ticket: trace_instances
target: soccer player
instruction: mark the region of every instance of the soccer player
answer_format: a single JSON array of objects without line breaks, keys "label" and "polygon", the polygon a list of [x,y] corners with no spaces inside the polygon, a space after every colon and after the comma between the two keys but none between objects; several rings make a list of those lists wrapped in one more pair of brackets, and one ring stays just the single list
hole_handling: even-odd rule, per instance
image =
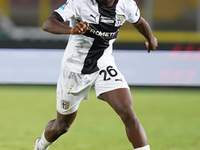
[{"label": "soccer player", "polygon": [[[120,27],[126,21],[130,22],[147,40],[146,45],[148,52],[157,48],[157,40],[153,35],[150,27],[146,21],[140,16],[140,11],[134,0],[68,0],[65,4],[53,12],[53,13],[44,23],[43,30],[54,34],[70,34],[69,40],[62,60],[60,76],[57,85],[57,118],[48,123],[41,137],[35,140],[34,150],[47,150],[51,144],[55,142],[61,135],[67,132],[76,117],[78,108],[80,103],[83,99],[87,99],[87,95],[91,87],[94,86],[97,98],[106,101],[115,111],[121,118],[125,126],[128,139],[129,139],[135,150],[150,150],[145,132],[137,118],[133,109],[131,96],[129,87],[123,76],[117,68],[112,55],[112,45],[116,38]],[[70,22],[69,26],[62,23],[66,21]]]}]

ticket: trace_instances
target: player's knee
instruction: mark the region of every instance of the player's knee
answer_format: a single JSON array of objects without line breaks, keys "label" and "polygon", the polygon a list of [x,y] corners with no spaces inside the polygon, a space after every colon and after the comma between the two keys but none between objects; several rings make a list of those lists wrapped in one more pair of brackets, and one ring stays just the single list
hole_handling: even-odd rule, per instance
[{"label": "player's knee", "polygon": [[67,126],[60,128],[58,131],[59,134],[61,135],[65,133],[69,130],[69,127]]},{"label": "player's knee", "polygon": [[60,123],[59,125],[58,123],[54,129],[55,132],[59,135],[61,135],[65,133],[69,130],[70,126],[70,124],[66,123]]},{"label": "player's knee", "polygon": [[127,106],[129,107],[124,108],[120,116],[122,120],[125,124],[126,125],[130,124],[135,125],[137,125],[139,122],[134,112],[132,107],[131,106]]}]

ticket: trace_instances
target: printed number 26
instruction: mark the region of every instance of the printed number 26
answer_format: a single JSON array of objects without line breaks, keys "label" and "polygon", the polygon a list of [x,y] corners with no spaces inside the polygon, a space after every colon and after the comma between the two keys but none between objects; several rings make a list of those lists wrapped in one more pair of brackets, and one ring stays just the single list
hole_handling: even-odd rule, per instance
[{"label": "printed number 26", "polygon": [[105,69],[107,70],[102,70],[98,73],[101,74],[99,75],[104,74],[104,81],[110,80],[112,78],[106,76],[109,75],[112,77],[118,76],[116,75],[118,74],[117,71],[111,66],[109,66]]}]

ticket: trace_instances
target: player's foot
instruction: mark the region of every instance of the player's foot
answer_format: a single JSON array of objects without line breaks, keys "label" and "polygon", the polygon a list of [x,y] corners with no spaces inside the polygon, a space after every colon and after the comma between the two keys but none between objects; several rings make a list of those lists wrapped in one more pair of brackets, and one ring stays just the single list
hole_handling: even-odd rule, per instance
[{"label": "player's foot", "polygon": [[41,137],[39,137],[35,140],[34,145],[34,149],[32,150],[41,150],[37,147],[39,142],[41,138]]}]

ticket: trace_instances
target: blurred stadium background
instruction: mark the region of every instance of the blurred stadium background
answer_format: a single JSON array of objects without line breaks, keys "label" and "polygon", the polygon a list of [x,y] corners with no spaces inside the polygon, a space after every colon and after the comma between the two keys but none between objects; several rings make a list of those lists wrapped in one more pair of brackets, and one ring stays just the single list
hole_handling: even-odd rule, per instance
[{"label": "blurred stadium background", "polygon": [[[134,29],[130,23],[125,23],[120,30],[118,38],[114,45],[114,54],[118,68],[123,73],[131,88],[133,99],[134,108],[140,120],[146,131],[150,145],[155,150],[199,150],[199,144],[200,135],[198,131],[199,126],[200,80],[200,0],[136,0],[140,8],[142,16],[149,22],[159,43],[158,49],[148,54],[145,48],[145,39]],[[31,149],[35,138],[41,134],[47,122],[55,117],[56,82],[58,78],[62,56],[68,37],[67,35],[53,35],[42,31],[41,27],[43,23],[51,14],[53,10],[61,6],[66,0],[0,0],[0,115],[0,149],[5,150],[24,150]],[[96,97],[93,88],[89,95],[91,101],[81,103],[78,116],[67,137],[61,138],[53,145],[52,149],[65,150],[67,145],[72,150],[82,149],[83,150],[103,150],[107,149],[111,150],[132,149],[132,148],[125,135],[122,122],[110,107],[101,101],[95,101]],[[88,125],[92,123],[92,127]]]},{"label": "blurred stadium background", "polygon": [[[134,29],[130,23],[125,23],[122,27],[117,40],[114,45],[114,50],[113,54],[116,58],[117,64],[131,85],[155,85],[196,86],[200,86],[200,5],[200,0],[177,0],[172,2],[168,0],[136,0],[137,3],[141,10],[142,16],[148,21],[152,28],[155,35],[159,42],[158,50],[147,55],[145,51],[144,38]],[[30,83],[55,84],[58,76],[61,58],[68,38],[68,35],[53,35],[42,31],[41,27],[44,21],[50,16],[53,11],[63,4],[66,0],[1,0],[0,3],[0,83]],[[49,74],[52,75],[48,78],[45,76]]]}]

